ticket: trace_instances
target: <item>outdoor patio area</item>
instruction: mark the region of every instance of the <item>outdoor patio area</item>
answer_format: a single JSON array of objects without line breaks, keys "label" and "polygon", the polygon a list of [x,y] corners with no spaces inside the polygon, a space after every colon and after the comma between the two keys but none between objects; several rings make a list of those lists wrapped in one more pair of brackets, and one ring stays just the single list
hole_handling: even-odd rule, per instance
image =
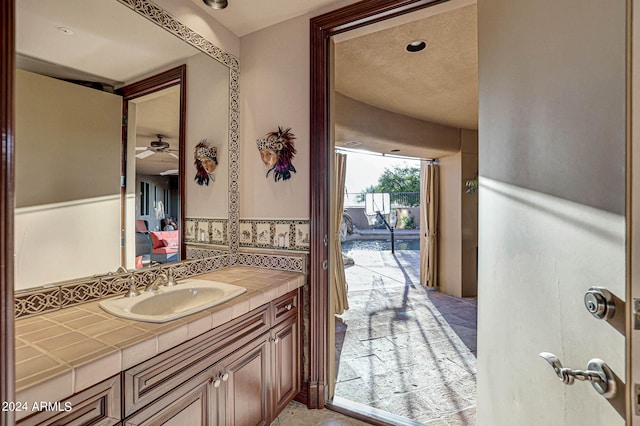
[{"label": "outdoor patio area", "polygon": [[379,409],[426,424],[435,426],[475,424],[476,379],[476,344],[477,298],[458,298],[423,288],[419,283],[420,250],[399,250],[395,252],[353,249],[347,253],[354,259],[355,264],[345,268],[350,309],[340,316],[336,324],[336,365],[337,371],[336,402],[347,400]]}]

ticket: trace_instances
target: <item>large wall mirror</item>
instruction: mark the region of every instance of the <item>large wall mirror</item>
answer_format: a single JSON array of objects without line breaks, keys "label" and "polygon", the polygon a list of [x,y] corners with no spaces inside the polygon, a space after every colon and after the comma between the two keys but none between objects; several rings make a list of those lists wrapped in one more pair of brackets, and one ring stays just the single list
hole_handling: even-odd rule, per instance
[{"label": "large wall mirror", "polygon": [[[122,267],[129,270],[184,260],[187,246],[207,253],[237,251],[238,203],[237,191],[238,61],[146,0],[21,0],[16,3],[16,27],[15,246],[16,259],[15,290],[23,290],[115,272]],[[182,80],[127,99],[121,89],[176,69],[183,70]],[[206,182],[196,179],[198,152],[201,165],[206,163]]]}]

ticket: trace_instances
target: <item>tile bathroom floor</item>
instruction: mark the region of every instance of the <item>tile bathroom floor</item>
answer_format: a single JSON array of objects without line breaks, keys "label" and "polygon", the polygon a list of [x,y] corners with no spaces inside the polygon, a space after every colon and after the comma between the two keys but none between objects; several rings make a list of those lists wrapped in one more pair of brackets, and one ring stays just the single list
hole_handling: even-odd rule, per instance
[{"label": "tile bathroom floor", "polygon": [[314,426],[318,425],[327,426],[360,426],[369,424],[343,415],[327,409],[317,410],[310,410],[304,405],[293,400],[270,425],[273,426]]},{"label": "tile bathroom floor", "polygon": [[419,250],[397,250],[394,256],[388,251],[353,250],[346,253],[354,259],[355,264],[345,269],[350,307],[336,322],[337,397],[367,405],[432,426],[463,425],[475,425],[477,298],[459,298],[423,288],[419,283]]}]

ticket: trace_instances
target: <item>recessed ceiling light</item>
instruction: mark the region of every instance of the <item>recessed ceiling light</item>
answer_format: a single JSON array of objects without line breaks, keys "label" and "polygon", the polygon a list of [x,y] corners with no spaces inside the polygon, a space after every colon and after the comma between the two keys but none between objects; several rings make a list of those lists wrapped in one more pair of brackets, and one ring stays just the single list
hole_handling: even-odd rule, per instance
[{"label": "recessed ceiling light", "polygon": [[228,0],[203,0],[204,4],[214,9],[222,9],[226,8],[228,4]]},{"label": "recessed ceiling light", "polygon": [[71,29],[64,27],[58,27],[57,29],[61,32],[66,35],[74,35],[74,33]]},{"label": "recessed ceiling light", "polygon": [[425,41],[419,40],[418,40],[408,43],[405,48],[407,52],[418,52],[423,50],[427,47],[427,43]]}]

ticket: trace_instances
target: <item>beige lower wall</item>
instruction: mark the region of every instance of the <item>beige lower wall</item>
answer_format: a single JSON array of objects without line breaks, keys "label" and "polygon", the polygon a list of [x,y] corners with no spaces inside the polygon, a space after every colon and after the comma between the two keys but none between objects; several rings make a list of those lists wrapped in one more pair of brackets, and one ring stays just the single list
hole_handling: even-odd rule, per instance
[{"label": "beige lower wall", "polygon": [[113,271],[120,265],[120,186],[122,98],[116,95],[17,69],[16,106],[16,182],[15,243],[16,262],[15,289],[23,289],[84,276]]},{"label": "beige lower wall", "polygon": [[440,158],[440,205],[439,244],[439,285],[442,292],[456,296],[462,296],[462,230],[461,226],[462,216],[461,212],[462,204],[460,181],[462,166],[462,153]]},{"label": "beige lower wall", "polygon": [[16,209],[15,216],[15,251],[16,255],[15,276],[15,289],[19,290],[43,285],[116,270],[120,265],[120,195],[71,202]]},{"label": "beige lower wall", "polygon": [[430,159],[452,154],[460,150],[460,129],[428,122],[388,111],[357,101],[338,92],[334,92],[336,113],[335,134],[336,146],[343,146],[348,142],[357,141],[363,143],[362,147],[355,147],[376,152],[387,152],[392,147],[399,149],[400,154],[406,156]]},{"label": "beige lower wall", "polygon": [[462,151],[454,155],[440,158],[440,217],[439,240],[440,244],[439,277],[441,291],[460,297],[471,297],[477,295],[477,259],[478,217],[478,193],[466,194],[465,181],[476,178],[478,167],[477,142],[477,131],[463,130],[461,134],[461,141]]},{"label": "beige lower wall", "polygon": [[122,97],[26,71],[16,70],[15,182],[16,204],[17,208],[120,194],[121,128]]}]

